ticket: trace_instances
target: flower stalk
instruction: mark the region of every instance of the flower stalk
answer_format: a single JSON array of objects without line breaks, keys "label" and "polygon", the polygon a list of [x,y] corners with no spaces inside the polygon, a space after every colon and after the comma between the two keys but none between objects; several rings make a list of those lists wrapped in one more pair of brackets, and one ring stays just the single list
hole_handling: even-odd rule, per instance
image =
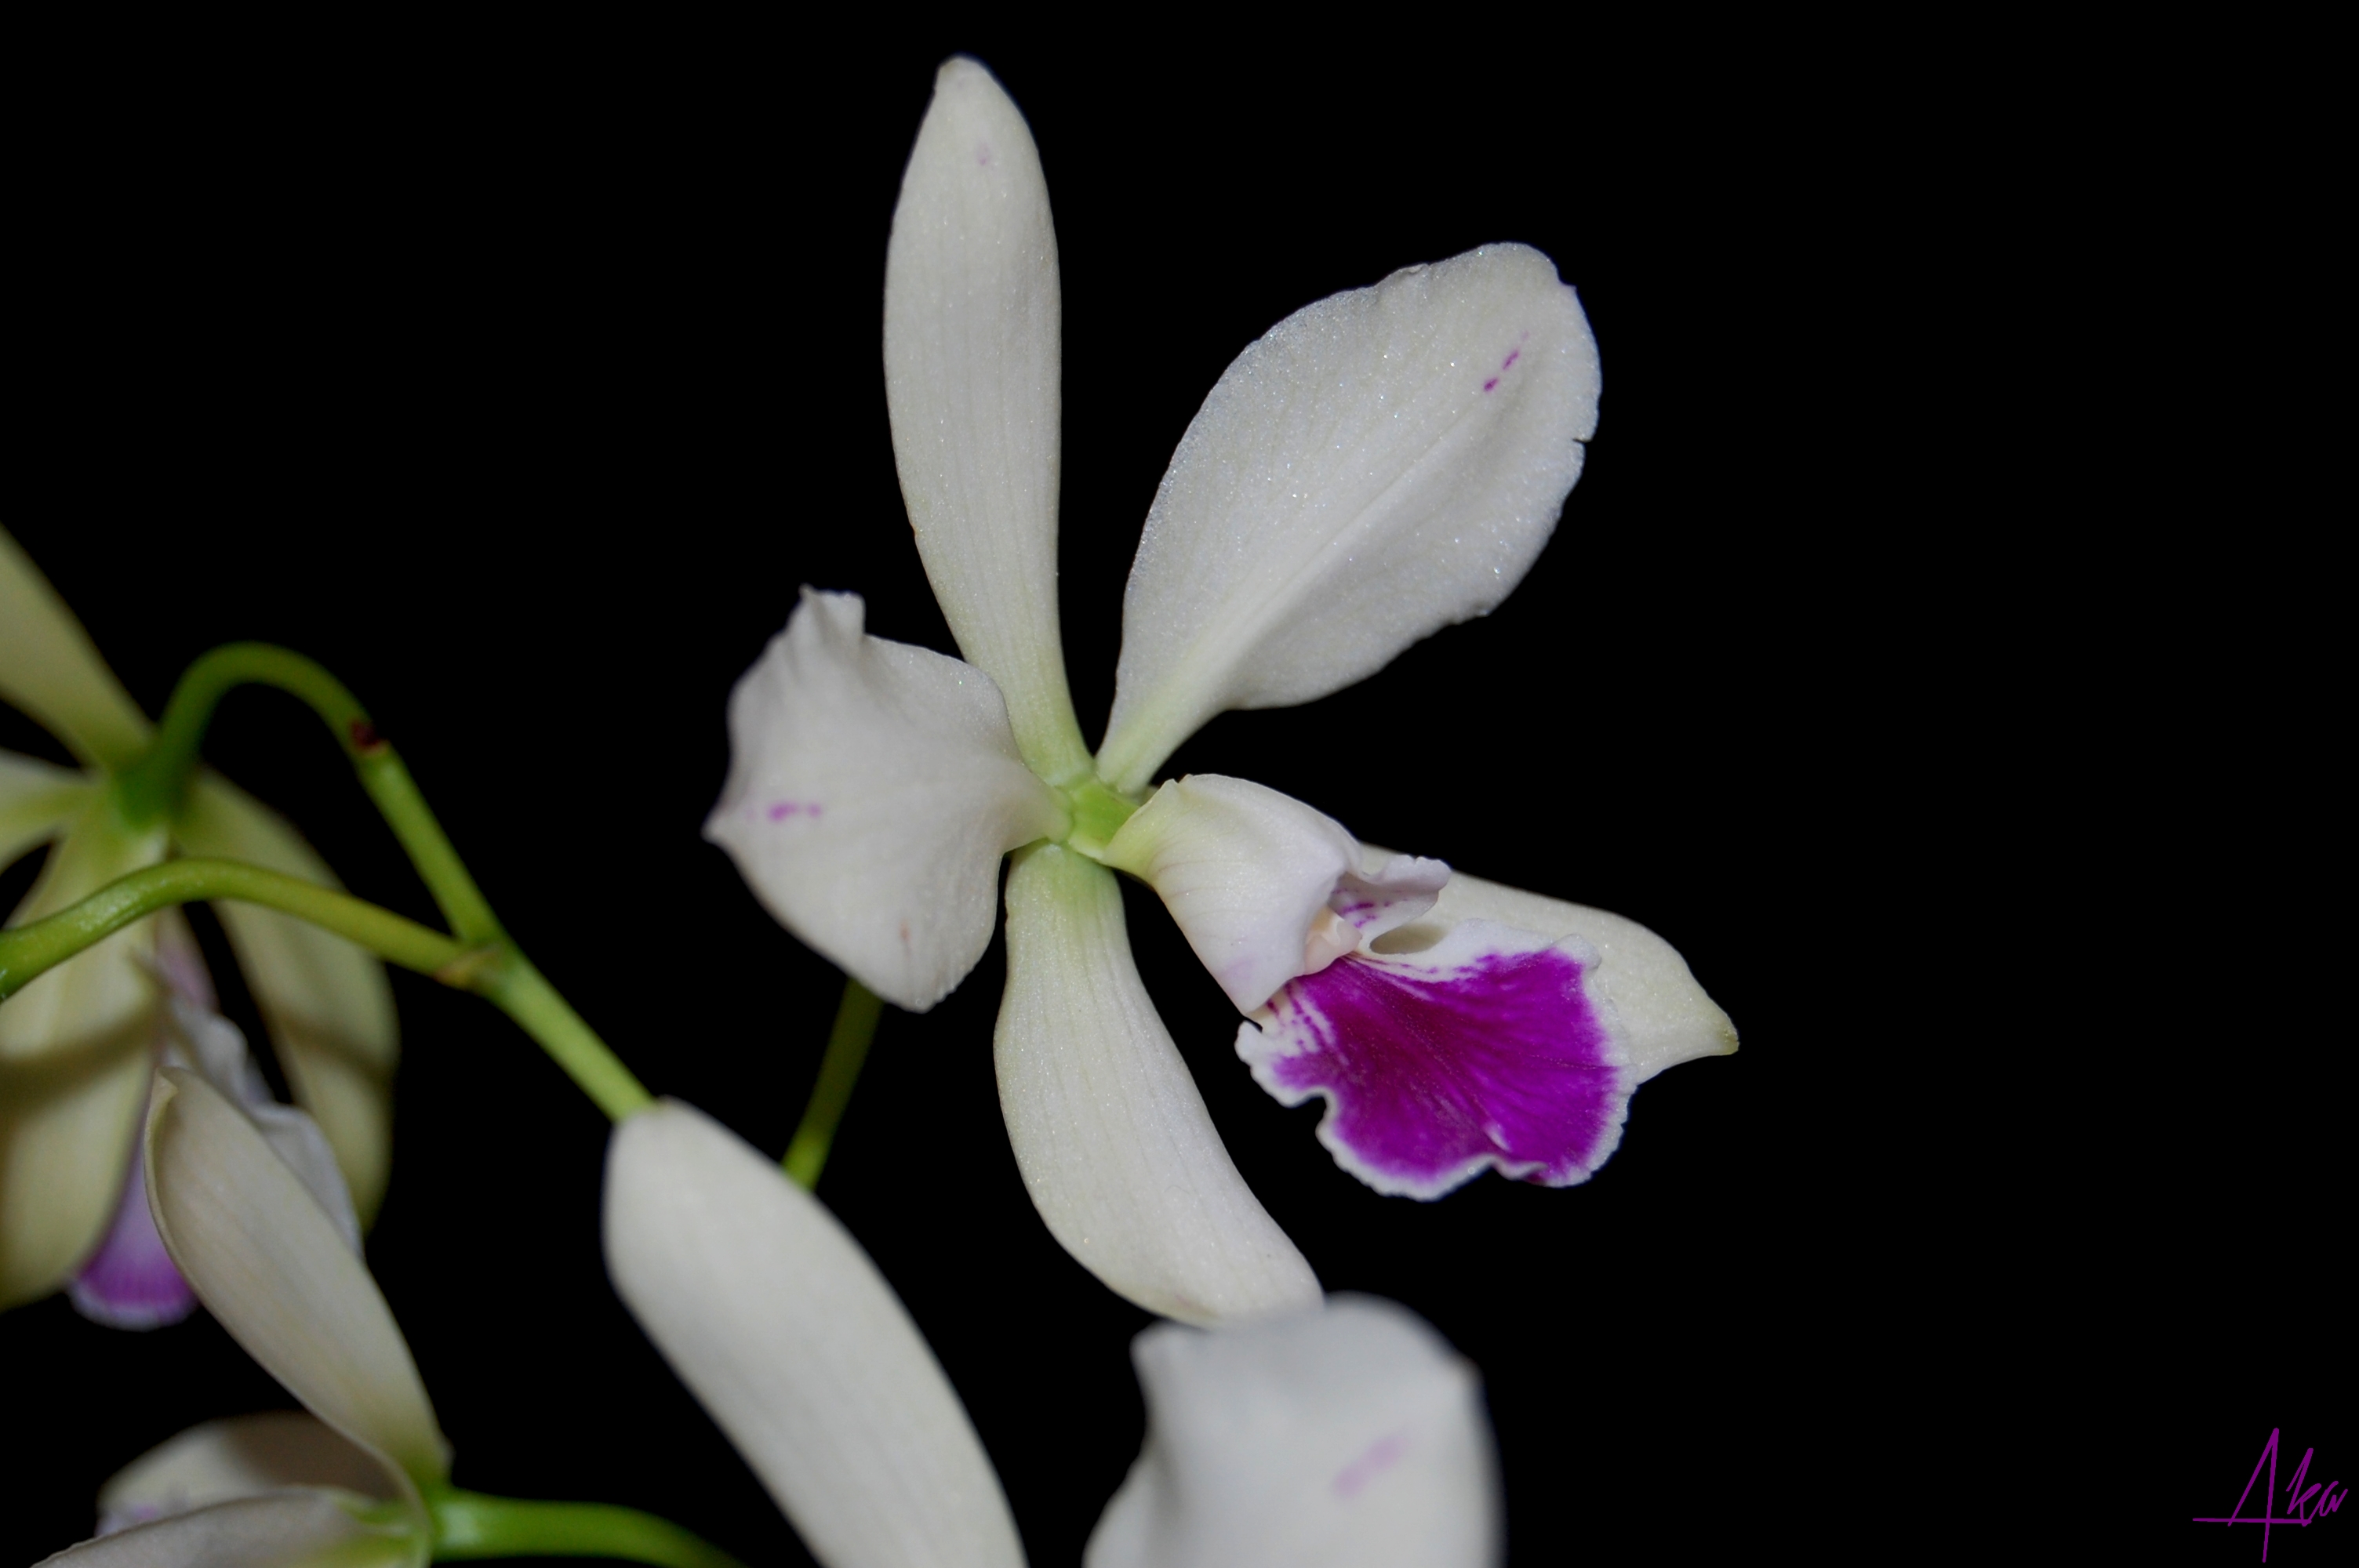
[{"label": "flower stalk", "polygon": [[588,1557],[614,1559],[668,1568],[744,1568],[738,1560],[676,1524],[638,1510],[610,1505],[518,1500],[444,1487],[428,1491],[426,1500],[433,1522],[436,1561],[531,1557]]},{"label": "flower stalk", "polygon": [[832,1141],[865,1060],[881,1015],[882,1000],[855,979],[848,977],[814,1088],[782,1162],[788,1176],[807,1191],[813,1190],[832,1147]]}]

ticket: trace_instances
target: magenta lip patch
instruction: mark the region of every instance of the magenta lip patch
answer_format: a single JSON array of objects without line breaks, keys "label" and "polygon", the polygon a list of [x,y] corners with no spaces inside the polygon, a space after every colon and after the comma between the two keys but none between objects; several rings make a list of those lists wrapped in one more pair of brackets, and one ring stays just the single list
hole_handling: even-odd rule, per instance
[{"label": "magenta lip patch", "polygon": [[1632,1087],[1625,1057],[1606,1018],[1586,992],[1584,963],[1574,953],[1514,928],[1469,920],[1423,954],[1395,956],[1359,952],[1289,982],[1267,1005],[1261,1029],[1241,1029],[1238,1050],[1265,1088],[1288,1106],[1320,1094],[1330,1102],[1318,1134],[1341,1164],[1380,1192],[1436,1198],[1489,1167],[1515,1178],[1557,1187],[1583,1182],[1616,1147]]}]

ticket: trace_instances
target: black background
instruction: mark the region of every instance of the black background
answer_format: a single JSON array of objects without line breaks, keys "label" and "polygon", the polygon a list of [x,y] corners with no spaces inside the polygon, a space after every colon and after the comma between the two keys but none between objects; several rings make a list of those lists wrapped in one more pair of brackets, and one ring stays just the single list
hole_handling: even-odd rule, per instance
[{"label": "black background", "polygon": [[[262,40],[226,75],[60,61],[82,88],[24,142],[6,523],[152,714],[189,658],[233,637],[285,642],[336,669],[397,743],[510,931],[644,1080],[781,1151],[814,1073],[838,979],[765,915],[699,828],[727,765],[723,702],[807,583],[865,594],[872,632],[951,652],[899,509],[878,366],[883,253],[901,168],[942,56],[977,52],[1030,118],[1055,203],[1066,296],[1062,600],[1071,682],[1093,738],[1110,702],[1122,579],[1162,465],[1205,391],[1245,343],[1306,302],[1497,239],[1537,244],[1582,292],[1605,367],[1602,425],[1554,542],[1507,603],[1312,708],[1217,719],[1169,765],[1245,774],[1310,801],[1368,839],[1637,917],[1670,938],[1742,1029],[1745,1048],[1648,1084],[1610,1165],[1571,1192],[1482,1180],[1432,1206],[1368,1193],[1232,1056],[1233,1014],[1153,900],[1129,890],[1137,957],[1241,1170],[1327,1284],[1407,1302],[1483,1368],[1502,1444],[1514,1562],[1666,1558],[1793,1541],[1921,1547],[2058,1498],[2155,1556],[2250,1551],[2177,1521],[2226,1509],[2272,1425],[2343,1476],[2354,1433],[2330,1257],[2347,1249],[2346,1102],[2316,1073],[2322,1004],[2285,991],[2240,1020],[2194,978],[2232,938],[2180,936],[2168,979],[2120,958],[2152,795],[2098,783],[2139,701],[2069,674],[2108,656],[2057,618],[2089,514],[2026,455],[2046,323],[2026,283],[2073,234],[2064,200],[1996,128],[2025,109],[1901,70],[1854,78],[1800,37],[1290,45],[1225,38],[1154,53],[911,23],[886,43],[837,48],[758,36]],[[518,1033],[480,1002],[397,973],[404,1035],[394,1186],[368,1248],[473,1488],[647,1506],[756,1562],[799,1561],[791,1531],[612,1297],[596,1245],[603,1121]],[[1064,1257],[1031,1212],[999,1126],[988,1043],[1003,971],[999,951],[927,1016],[888,1013],[820,1190],[898,1289],[975,1417],[1036,1563],[1071,1563],[1136,1451],[1142,1418],[1125,1346],[1148,1321]],[[96,1329],[55,1299],[0,1319],[13,1444],[0,1553],[23,1562],[81,1536],[103,1476],[187,1423],[288,1401],[206,1317],[145,1336]],[[276,694],[240,693],[220,713],[208,759],[296,820],[357,892],[425,920],[432,906],[311,718]],[[0,711],[0,744],[62,758],[30,725]]]}]

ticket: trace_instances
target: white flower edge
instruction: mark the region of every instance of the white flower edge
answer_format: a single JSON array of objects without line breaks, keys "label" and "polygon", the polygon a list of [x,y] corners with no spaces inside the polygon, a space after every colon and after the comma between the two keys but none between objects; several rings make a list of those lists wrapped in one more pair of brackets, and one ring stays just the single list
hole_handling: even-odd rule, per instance
[{"label": "white flower edge", "polygon": [[400,1490],[386,1474],[382,1461],[345,1440],[316,1417],[298,1411],[275,1411],[207,1422],[183,1431],[126,1465],[103,1487],[99,1499],[101,1536],[229,1501],[299,1487],[322,1488],[381,1501],[397,1501]]},{"label": "white flower edge", "polygon": [[[1464,920],[1484,920],[1530,932],[1553,944],[1576,935],[1595,948],[1598,957],[1592,985],[1613,1010],[1636,1084],[1673,1065],[1707,1055],[1733,1054],[1738,1047],[1737,1032],[1728,1014],[1707,995],[1675,946],[1635,920],[1610,912],[1529,892],[1458,872],[1451,879],[1429,914],[1375,940],[1370,946],[1380,954],[1414,954],[1435,946],[1450,929]],[[1384,860],[1391,852],[1369,846],[1365,852],[1372,863]]]},{"label": "white flower edge", "polygon": [[1147,1408],[1148,1431],[1138,1459],[1104,1512],[1084,1552],[1085,1568],[1473,1568],[1497,1561],[1501,1534],[1495,1454],[1476,1372],[1429,1325],[1396,1303],[1343,1294],[1316,1311],[1207,1334],[1163,1324],[1138,1336],[1132,1351]]},{"label": "white flower edge", "polygon": [[62,741],[83,762],[120,769],[145,751],[150,732],[148,721],[102,660],[82,627],[14,539],[0,529],[0,699],[17,707]]},{"label": "white flower edge", "polygon": [[622,1121],[612,1135],[605,1182],[603,1231],[609,1271],[619,1294],[680,1378],[745,1456],[820,1562],[1006,1568],[1024,1560],[1004,1496],[962,1406],[904,1307],[864,1252],[826,1209],[770,1162],[696,1108],[667,1100]]}]

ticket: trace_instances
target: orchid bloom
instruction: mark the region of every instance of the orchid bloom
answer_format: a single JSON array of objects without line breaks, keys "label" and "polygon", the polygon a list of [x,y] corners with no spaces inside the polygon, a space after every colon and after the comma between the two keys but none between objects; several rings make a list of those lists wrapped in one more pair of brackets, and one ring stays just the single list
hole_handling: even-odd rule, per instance
[{"label": "orchid bloom", "polygon": [[1080,737],[1061,661],[1055,591],[1060,285],[1039,159],[1021,114],[983,67],[962,58],[944,65],[905,177],[887,256],[884,357],[896,460],[919,553],[964,660],[864,635],[859,598],[810,591],[731,698],[732,772],[707,828],[784,925],[887,1000],[921,1011],[958,984],[990,941],[999,858],[1007,853],[1007,986],[995,1036],[1001,1103],[1023,1179],[1052,1234],[1110,1287],[1150,1310],[1200,1325],[1310,1307],[1321,1298],[1312,1271],[1239,1178],[1130,958],[1114,870],[1148,881],[1242,1014],[1239,1052],[1279,1099],[1328,1098],[1321,1136],[1342,1164],[1380,1190],[1432,1198],[1485,1168],[1553,1185],[1582,1181],[1611,1152],[1636,1083],[1675,1062],[1734,1048],[1734,1033],[1669,944],[1629,920],[1453,875],[1440,861],[1371,849],[1312,807],[1245,780],[1194,774],[1147,792],[1161,763],[1218,711],[1306,703],[1375,673],[1416,640],[1496,607],[1537,557],[1579,472],[1597,407],[1597,354],[1578,299],[1546,256],[1523,245],[1493,245],[1323,300],[1280,322],[1228,367],[1182,438],[1150,510],[1126,590],[1116,694],[1104,742],[1093,757]]},{"label": "orchid bloom", "polygon": [[[212,994],[197,949],[176,917],[157,916],[121,932],[34,979],[0,1008],[0,1308],[71,1286],[77,1307],[98,1320],[137,1328],[176,1320],[194,1301],[158,1248],[137,1172],[137,1132],[155,1068],[172,1040],[171,999],[209,1011]],[[217,774],[201,771],[177,808],[158,821],[130,821],[119,776],[147,750],[152,727],[94,651],[85,633],[13,540],[0,533],[0,696],[49,730],[85,764],[80,772],[0,752],[0,866],[55,839],[39,878],[9,923],[35,920],[74,903],[116,878],[179,852],[248,862],[331,886],[330,870],[283,820]],[[354,946],[283,914],[245,904],[218,907],[298,1104],[317,1124],[360,1217],[375,1215],[389,1163],[389,1086],[397,1039],[391,992],[381,963]],[[254,1089],[260,1079],[223,1062],[221,1082]],[[264,1097],[243,1094],[250,1114],[284,1122]]]},{"label": "orchid bloom", "polygon": [[101,1493],[101,1537],[49,1560],[78,1568],[154,1568],[186,1563],[234,1563],[255,1568],[327,1561],[359,1568],[420,1568],[431,1559],[436,1534],[423,1493],[447,1480],[450,1450],[389,1307],[340,1227],[252,1120],[195,1072],[168,1065],[158,1076],[146,1145],[147,1199],[176,1263],[228,1333],[310,1410],[207,1422],[177,1436],[119,1473]]},{"label": "orchid bloom", "polygon": [[[1009,1568],[1024,1561],[1001,1487],[957,1397],[888,1283],[824,1206],[760,1153],[692,1108],[668,1100],[625,1119],[612,1135],[603,1208],[609,1275],[638,1321],[765,1483],[819,1562],[838,1568]],[[1089,1549],[1090,1568],[1475,1568],[1495,1557],[1499,1529],[1491,1439],[1473,1370],[1406,1308],[1345,1296],[1310,1309],[1210,1332],[1163,1324],[1141,1336],[1133,1353],[1147,1393],[1150,1430],[1137,1465],[1108,1508]]]}]

